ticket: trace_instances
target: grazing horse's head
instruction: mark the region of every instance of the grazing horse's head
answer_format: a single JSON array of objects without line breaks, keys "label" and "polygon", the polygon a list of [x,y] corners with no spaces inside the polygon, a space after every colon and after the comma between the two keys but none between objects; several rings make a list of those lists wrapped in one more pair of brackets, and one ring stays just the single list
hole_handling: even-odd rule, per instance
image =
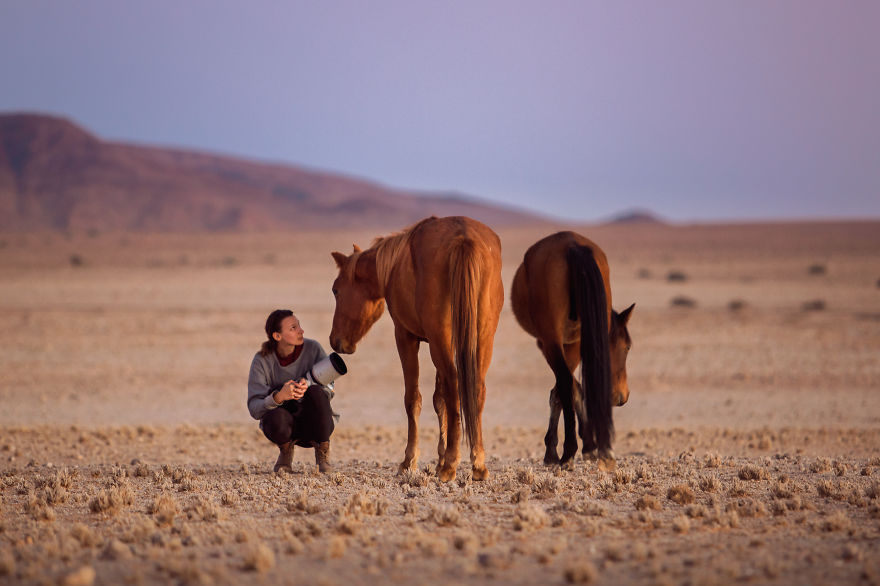
[{"label": "grazing horse's head", "polygon": [[369,251],[365,254],[355,244],[353,254],[349,256],[334,251],[332,255],[339,269],[339,274],[332,286],[332,291],[336,300],[336,304],[330,336],[330,344],[334,351],[345,354],[353,353],[358,343],[382,314],[384,307],[384,300],[381,294],[377,276],[375,255]]},{"label": "grazing horse's head", "polygon": [[627,379],[626,364],[627,356],[632,344],[627,325],[635,305],[635,303],[619,314],[612,310],[612,321],[610,335],[610,361],[612,381],[612,403],[616,406],[623,406],[629,398],[629,391]]}]

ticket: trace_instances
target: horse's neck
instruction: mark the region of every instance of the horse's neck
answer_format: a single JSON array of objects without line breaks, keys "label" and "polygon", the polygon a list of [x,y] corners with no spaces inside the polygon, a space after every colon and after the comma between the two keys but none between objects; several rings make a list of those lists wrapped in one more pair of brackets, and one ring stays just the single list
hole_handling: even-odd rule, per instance
[{"label": "horse's neck", "polygon": [[375,252],[375,265],[377,282],[383,298],[391,273],[396,265],[408,254],[408,244],[410,232],[407,232],[387,237],[376,242],[367,252]]}]

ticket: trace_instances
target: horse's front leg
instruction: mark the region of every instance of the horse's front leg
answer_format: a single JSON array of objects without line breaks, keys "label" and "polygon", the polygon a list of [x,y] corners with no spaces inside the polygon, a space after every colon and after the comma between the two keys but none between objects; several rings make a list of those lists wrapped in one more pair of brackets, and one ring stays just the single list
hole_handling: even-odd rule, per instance
[{"label": "horse's front leg", "polygon": [[408,470],[417,470],[419,454],[418,443],[418,420],[421,409],[421,395],[419,389],[419,365],[418,358],[419,340],[400,327],[395,327],[395,338],[404,376],[405,392],[404,400],[408,421],[408,435],[404,461],[399,465],[398,475]]}]

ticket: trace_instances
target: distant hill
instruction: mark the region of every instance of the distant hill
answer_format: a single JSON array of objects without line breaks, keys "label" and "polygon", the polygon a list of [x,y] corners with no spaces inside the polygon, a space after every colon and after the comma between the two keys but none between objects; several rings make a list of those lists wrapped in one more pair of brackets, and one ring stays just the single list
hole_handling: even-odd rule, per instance
[{"label": "distant hill", "polygon": [[63,118],[30,114],[0,115],[0,230],[112,230],[171,231],[270,230],[293,227],[317,229],[333,227],[403,227],[428,215],[467,215],[497,227],[542,221],[538,216],[454,194],[424,194],[392,189],[367,181],[330,173],[183,150],[132,145],[101,140],[75,124]]},{"label": "distant hill", "polygon": [[661,225],[667,223],[650,211],[637,209],[623,212],[609,219],[606,223],[619,225],[626,224],[632,224],[645,225],[650,224]]}]

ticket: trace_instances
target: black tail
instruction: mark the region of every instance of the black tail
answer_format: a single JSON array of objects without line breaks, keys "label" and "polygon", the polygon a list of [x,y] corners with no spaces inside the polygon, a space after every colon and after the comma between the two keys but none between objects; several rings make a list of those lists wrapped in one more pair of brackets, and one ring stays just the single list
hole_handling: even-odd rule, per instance
[{"label": "black tail", "polygon": [[567,259],[569,268],[572,309],[581,322],[581,378],[587,417],[587,431],[594,439],[599,450],[610,450],[614,431],[612,413],[612,391],[610,365],[609,332],[606,291],[603,278],[590,248],[574,245],[567,250]]}]

